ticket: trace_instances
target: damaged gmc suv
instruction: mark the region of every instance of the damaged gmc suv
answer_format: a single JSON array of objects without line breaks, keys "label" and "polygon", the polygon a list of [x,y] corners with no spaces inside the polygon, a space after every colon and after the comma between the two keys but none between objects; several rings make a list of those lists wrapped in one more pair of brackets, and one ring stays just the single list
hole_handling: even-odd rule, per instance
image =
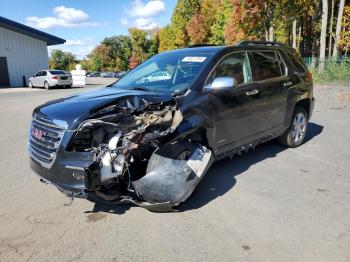
[{"label": "damaged gmc suv", "polygon": [[[48,102],[34,109],[30,130],[29,149],[32,169],[45,181],[53,184],[66,195],[111,203],[131,203],[152,210],[169,210],[183,202],[189,197],[214,161],[247,151],[266,141],[276,138],[283,146],[296,147],[303,143],[314,105],[312,77],[295,50],[285,45],[273,42],[243,41],[234,46],[196,46],[162,53],[147,60],[111,86]],[[148,77],[156,73],[160,76],[156,78]]]}]

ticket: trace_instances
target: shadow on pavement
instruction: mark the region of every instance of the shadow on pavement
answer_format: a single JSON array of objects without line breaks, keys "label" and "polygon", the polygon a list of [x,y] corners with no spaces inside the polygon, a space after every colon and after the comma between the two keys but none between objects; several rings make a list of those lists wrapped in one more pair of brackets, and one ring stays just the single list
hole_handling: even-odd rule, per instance
[{"label": "shadow on pavement", "polygon": [[[212,166],[199,185],[191,197],[183,204],[179,206],[176,210],[181,212],[199,208],[223,195],[236,185],[236,177],[249,169],[249,168],[257,163],[266,159],[276,157],[281,152],[288,149],[278,144],[275,140],[273,140],[260,145],[254,150],[240,156],[236,156],[232,159],[224,159],[217,162]],[[94,210],[85,213],[98,212],[105,212],[119,214],[123,214],[133,206],[129,205],[120,205],[116,206],[95,202]],[[308,132],[304,143],[308,142],[320,134],[323,130],[323,126],[310,122],[308,126]]]}]

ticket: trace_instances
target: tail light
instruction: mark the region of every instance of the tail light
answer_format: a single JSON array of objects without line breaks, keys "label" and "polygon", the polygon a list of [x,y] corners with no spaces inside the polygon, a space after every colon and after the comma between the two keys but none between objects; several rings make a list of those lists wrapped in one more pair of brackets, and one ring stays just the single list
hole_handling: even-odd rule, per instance
[{"label": "tail light", "polygon": [[59,78],[56,76],[52,76],[51,79],[57,80]]}]

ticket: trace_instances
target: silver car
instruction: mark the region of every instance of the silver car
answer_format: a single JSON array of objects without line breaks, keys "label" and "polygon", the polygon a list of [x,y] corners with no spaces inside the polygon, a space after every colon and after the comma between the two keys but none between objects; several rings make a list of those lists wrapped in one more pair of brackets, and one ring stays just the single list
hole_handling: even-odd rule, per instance
[{"label": "silver car", "polygon": [[70,74],[62,70],[43,70],[38,72],[31,77],[30,77],[28,81],[28,85],[30,88],[37,87],[46,87],[44,88],[49,89],[52,87],[57,87],[64,86],[71,87],[72,85],[72,78]]}]

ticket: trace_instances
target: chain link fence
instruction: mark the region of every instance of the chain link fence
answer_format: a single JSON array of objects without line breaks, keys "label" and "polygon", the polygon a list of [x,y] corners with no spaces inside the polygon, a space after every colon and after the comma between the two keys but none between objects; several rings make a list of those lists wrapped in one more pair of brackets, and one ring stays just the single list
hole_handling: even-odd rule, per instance
[{"label": "chain link fence", "polygon": [[[336,60],[330,59],[321,60],[313,57],[309,57],[307,58],[303,58],[304,62],[312,73],[313,75],[314,82],[320,84],[332,84],[345,85],[350,88],[350,57]],[[318,69],[323,66],[322,72]]]}]

